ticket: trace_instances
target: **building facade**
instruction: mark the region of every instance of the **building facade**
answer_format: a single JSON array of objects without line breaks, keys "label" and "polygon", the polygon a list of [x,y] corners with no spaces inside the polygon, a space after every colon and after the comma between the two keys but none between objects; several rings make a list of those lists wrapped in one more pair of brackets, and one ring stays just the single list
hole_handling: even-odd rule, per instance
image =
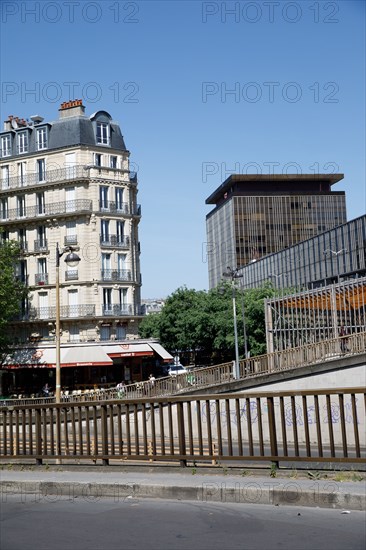
[{"label": "building facade", "polygon": [[307,289],[316,288],[354,279],[358,279],[366,276],[366,215],[359,217],[281,251],[250,263],[239,270],[241,285],[245,288],[257,287],[269,282],[279,289]]},{"label": "building facade", "polygon": [[22,254],[17,275],[31,287],[31,300],[23,306],[21,316],[11,324],[14,341],[20,343],[53,341],[55,332],[56,302],[56,247],[58,243],[60,251],[73,249],[81,259],[77,266],[68,267],[61,256],[60,267],[60,290],[61,344],[121,340],[138,338],[138,321],[141,315],[140,298],[140,247],[138,233],[141,210],[137,200],[137,177],[129,168],[129,152],[126,148],[119,124],[105,111],[99,111],[87,117],[81,99],[62,103],[57,121],[47,122],[40,116],[31,117],[30,121],[9,116],[0,135],[1,161],[0,215],[1,231],[0,238],[16,240],[20,243]]},{"label": "building facade", "polygon": [[207,240],[206,249],[209,277],[209,288],[214,288],[222,278],[222,274],[229,265],[233,269],[243,267],[266,256],[280,251],[346,222],[346,213],[345,192],[333,192],[330,186],[343,179],[343,174],[310,174],[294,175],[286,174],[269,176],[263,175],[232,175],[206,199],[206,204],[215,204],[214,208],[206,217]]}]

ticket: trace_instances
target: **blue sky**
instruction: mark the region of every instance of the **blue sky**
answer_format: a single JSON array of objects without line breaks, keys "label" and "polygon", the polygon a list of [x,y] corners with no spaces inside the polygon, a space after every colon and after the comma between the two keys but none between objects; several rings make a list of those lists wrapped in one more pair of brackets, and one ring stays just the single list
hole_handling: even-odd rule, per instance
[{"label": "blue sky", "polygon": [[64,100],[82,98],[88,115],[99,109],[105,109],[120,123],[133,165],[139,173],[139,202],[143,205],[140,231],[143,298],[165,297],[182,285],[198,289],[208,289],[207,264],[205,258],[205,216],[210,210],[204,201],[230,173],[243,172],[343,172],[346,178],[332,189],[346,191],[348,220],[366,212],[365,178],[365,4],[361,1],[282,1],[206,2],[194,1],[154,2],[107,1],[13,2],[3,0],[1,4],[2,37],[1,42],[1,120],[10,114],[26,118],[39,113],[48,120],[57,119],[59,105]]}]

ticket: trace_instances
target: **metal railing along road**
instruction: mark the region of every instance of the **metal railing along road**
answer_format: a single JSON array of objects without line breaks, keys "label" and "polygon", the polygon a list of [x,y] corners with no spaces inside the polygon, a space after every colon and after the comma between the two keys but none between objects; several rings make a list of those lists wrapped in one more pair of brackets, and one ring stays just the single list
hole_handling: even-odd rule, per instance
[{"label": "metal railing along road", "polygon": [[366,463],[365,401],[366,388],[340,388],[315,391],[248,393],[160,398],[147,398],[135,400],[89,401],[82,403],[30,405],[0,408],[0,457],[5,460],[22,459],[33,459],[39,464],[54,459],[102,462],[107,466],[111,460],[179,461],[182,465],[198,461],[215,462],[230,461],[234,465],[242,466],[244,461],[268,463],[305,464],[310,462],[337,463]]}]

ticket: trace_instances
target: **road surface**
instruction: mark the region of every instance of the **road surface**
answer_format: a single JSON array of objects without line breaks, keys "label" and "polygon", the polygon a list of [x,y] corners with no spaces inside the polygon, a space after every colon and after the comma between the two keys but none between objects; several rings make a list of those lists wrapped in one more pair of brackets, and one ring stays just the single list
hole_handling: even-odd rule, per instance
[{"label": "road surface", "polygon": [[365,512],[345,512],[341,510],[280,506],[267,506],[261,505],[172,501],[125,498],[120,499],[42,496],[28,494],[4,495],[1,510],[0,546],[2,550],[165,550],[263,550],[267,549],[296,550],[364,550],[365,536]]}]

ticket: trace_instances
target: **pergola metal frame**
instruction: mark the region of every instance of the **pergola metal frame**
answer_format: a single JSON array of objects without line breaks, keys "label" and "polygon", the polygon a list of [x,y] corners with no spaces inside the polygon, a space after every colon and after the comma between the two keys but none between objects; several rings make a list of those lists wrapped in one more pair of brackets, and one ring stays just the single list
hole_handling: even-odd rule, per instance
[{"label": "pergola metal frame", "polygon": [[298,293],[278,296],[265,301],[266,339],[268,353],[317,342],[327,339],[342,337],[366,330],[366,277],[350,280],[315,289],[304,290]]}]

